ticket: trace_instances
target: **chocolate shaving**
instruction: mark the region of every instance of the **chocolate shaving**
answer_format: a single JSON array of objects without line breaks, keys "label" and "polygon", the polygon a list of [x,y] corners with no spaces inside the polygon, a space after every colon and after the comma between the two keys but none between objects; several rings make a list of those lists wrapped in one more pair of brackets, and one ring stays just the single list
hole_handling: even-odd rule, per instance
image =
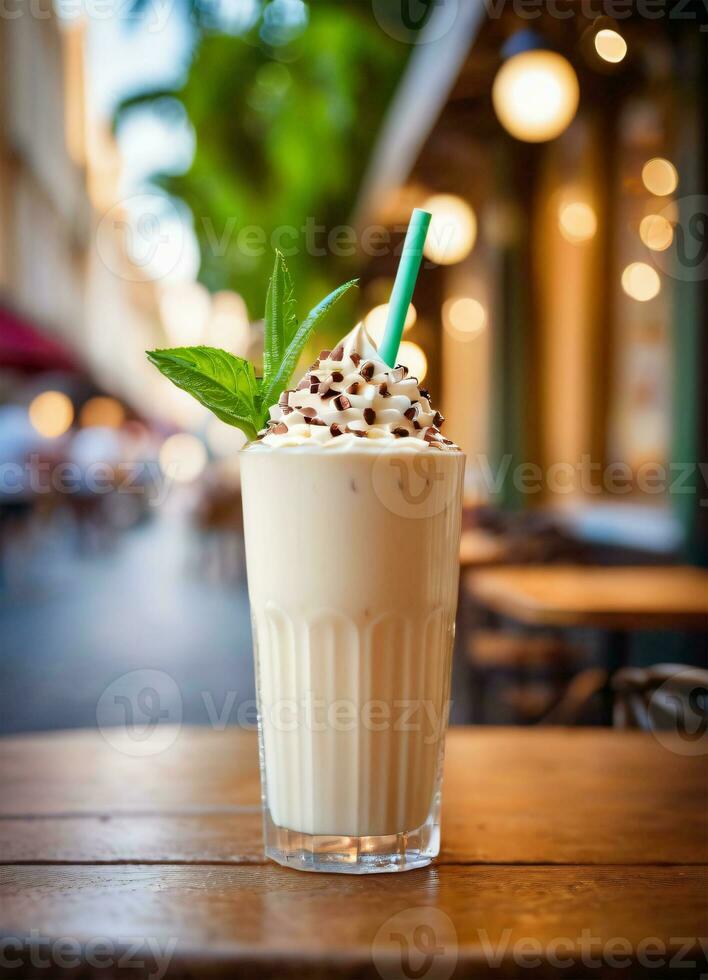
[{"label": "chocolate shaving", "polygon": [[348,394],[357,394],[360,386],[359,382],[355,381],[349,386],[346,390]]},{"label": "chocolate shaving", "polygon": [[282,422],[278,422],[271,430],[272,434],[286,434],[288,431],[288,426]]},{"label": "chocolate shaving", "polygon": [[425,397],[427,399],[431,398],[430,397],[429,391],[426,389],[421,387],[419,390],[421,397]]},{"label": "chocolate shaving", "polygon": [[414,418],[413,423],[414,429],[419,430],[423,429],[422,428],[421,424],[416,420]]},{"label": "chocolate shaving", "polygon": [[444,423],[445,419],[439,411],[436,411],[433,421],[433,423],[438,429]]},{"label": "chocolate shaving", "polygon": [[320,386],[319,382],[315,382],[310,385],[310,389],[309,390],[311,394],[317,394],[319,390]]},{"label": "chocolate shaving", "polygon": [[345,431],[358,437],[365,437],[365,433],[363,430],[352,428],[347,426]]},{"label": "chocolate shaving", "polygon": [[397,427],[392,430],[393,434],[399,437],[408,437],[409,435],[408,430],[402,427]]},{"label": "chocolate shaving", "polygon": [[339,436],[343,434],[343,431],[338,424],[334,423],[330,425],[330,432],[333,437]]},{"label": "chocolate shaving", "polygon": [[358,366],[361,361],[361,355],[356,352],[352,352],[350,355],[350,358],[355,367]]},{"label": "chocolate shaving", "polygon": [[384,382],[378,386],[378,390],[379,394],[383,397],[390,397],[390,392],[389,392],[387,384]]},{"label": "chocolate shaving", "polygon": [[303,407],[300,411],[304,417],[308,418],[312,418],[316,416],[317,412],[314,407]]},{"label": "chocolate shaving", "polygon": [[343,359],[344,351],[343,345],[340,344],[332,351],[330,356],[330,360],[336,361],[340,361]]},{"label": "chocolate shaving", "polygon": [[318,358],[320,360],[324,360],[329,359],[331,351],[326,349],[320,351]]},{"label": "chocolate shaving", "polygon": [[369,425],[373,425],[376,420],[376,413],[374,409],[369,407],[364,409],[363,415],[365,420]]},{"label": "chocolate shaving", "polygon": [[368,381],[372,378],[375,370],[375,366],[372,361],[368,361],[360,368],[360,373],[363,378]]},{"label": "chocolate shaving", "polygon": [[323,400],[327,400],[335,396],[337,393],[336,389],[329,388],[323,393],[321,393],[321,397]]},{"label": "chocolate shaving", "polygon": [[404,416],[410,420],[415,420],[419,412],[419,408],[415,405],[411,405],[411,407],[404,412]]},{"label": "chocolate shaving", "polygon": [[323,420],[317,417],[308,420],[311,425],[320,426],[325,426],[327,423]]},{"label": "chocolate shaving", "polygon": [[351,407],[351,403],[349,399],[343,393],[335,399],[334,403],[337,408],[342,411],[349,409]]},{"label": "chocolate shaving", "polygon": [[343,381],[344,377],[342,373],[338,371],[336,371],[332,373],[332,381],[335,382],[339,382]]}]

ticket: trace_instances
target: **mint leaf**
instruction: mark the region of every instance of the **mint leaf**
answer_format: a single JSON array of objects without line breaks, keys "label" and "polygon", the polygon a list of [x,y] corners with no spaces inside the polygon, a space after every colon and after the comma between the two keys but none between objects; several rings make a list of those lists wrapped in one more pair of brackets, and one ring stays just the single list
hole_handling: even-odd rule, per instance
[{"label": "mint leaf", "polygon": [[274,268],[268,289],[265,314],[264,369],[262,379],[257,379],[254,366],[249,362],[226,351],[206,346],[173,348],[146,352],[149,359],[168,379],[194,397],[223,421],[241,429],[249,440],[255,439],[267,420],[269,407],[275,403],[288,383],[306,342],[315,328],[338,301],[359,280],[352,280],[332,292],[312,310],[300,325],[297,321],[292,281],[282,253],[276,250]]},{"label": "mint leaf", "polygon": [[241,429],[249,439],[254,439],[262,423],[261,403],[254,367],[250,362],[219,349],[201,346],[197,347],[165,349],[146,352],[149,359],[168,379],[194,397],[223,421]]},{"label": "mint leaf", "polygon": [[339,287],[331,293],[316,306],[296,329],[274,371],[269,374],[264,370],[264,377],[261,383],[261,404],[266,408],[275,403],[281,393],[286,387],[295,368],[305,344],[313,331],[334,306],[359,280],[354,279]]},{"label": "mint leaf", "polygon": [[269,284],[266,301],[264,355],[263,363],[264,371],[264,379],[267,385],[276,373],[284,355],[287,346],[296,332],[298,325],[295,310],[295,304],[292,281],[282,253],[276,250],[274,268]]}]

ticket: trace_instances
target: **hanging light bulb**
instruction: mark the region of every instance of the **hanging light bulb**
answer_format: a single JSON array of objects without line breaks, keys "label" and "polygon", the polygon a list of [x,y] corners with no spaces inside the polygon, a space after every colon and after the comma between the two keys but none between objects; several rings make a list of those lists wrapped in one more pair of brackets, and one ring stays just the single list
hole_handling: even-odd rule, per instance
[{"label": "hanging light bulb", "polygon": [[647,161],[642,168],[642,181],[649,192],[657,196],[665,196],[674,192],[678,185],[679,180],[677,171],[674,165],[667,159],[656,157]]},{"label": "hanging light bulb", "polygon": [[613,29],[603,28],[596,33],[594,39],[594,46],[597,53],[603,60],[609,63],[614,64],[621,62],[627,54],[628,47],[626,41],[619,32]]},{"label": "hanging light bulb", "polygon": [[640,302],[647,302],[659,294],[661,287],[661,281],[655,269],[643,262],[632,262],[624,270],[621,277],[621,284],[625,293],[632,298]]},{"label": "hanging light bulb", "polygon": [[420,381],[424,379],[427,372],[427,359],[425,353],[419,345],[410,341],[403,341],[400,346],[397,361],[407,367],[411,375],[415,377]]},{"label": "hanging light bulb", "polygon": [[[366,330],[371,338],[378,347],[382,342],[389,311],[389,303],[384,303],[373,308],[365,317],[364,322]],[[413,304],[410,304],[406,315],[404,326],[404,331],[408,331],[415,323],[417,319],[417,312]]]},{"label": "hanging light bulb", "polygon": [[425,256],[438,264],[449,265],[462,261],[470,252],[474,246],[477,235],[477,221],[475,212],[462,198],[452,194],[437,194],[427,198],[422,207],[431,213],[432,217],[428,234],[424,247]]},{"label": "hanging light bulb", "polygon": [[560,54],[539,47],[539,40],[532,32],[522,31],[513,37],[503,52],[508,59],[500,68],[493,83],[492,98],[497,117],[511,135],[526,142],[540,142],[550,140],[560,135],[574,118],[579,103],[579,88],[577,76],[571,64]]},{"label": "hanging light bulb", "polygon": [[558,222],[561,233],[566,240],[572,243],[584,242],[593,238],[597,229],[597,218],[594,210],[591,205],[583,201],[569,201],[563,203],[558,209]]},{"label": "hanging light bulb", "polygon": [[671,222],[661,214],[649,214],[642,219],[639,226],[639,234],[642,241],[647,247],[654,251],[664,251],[669,248],[673,241],[674,231]]}]

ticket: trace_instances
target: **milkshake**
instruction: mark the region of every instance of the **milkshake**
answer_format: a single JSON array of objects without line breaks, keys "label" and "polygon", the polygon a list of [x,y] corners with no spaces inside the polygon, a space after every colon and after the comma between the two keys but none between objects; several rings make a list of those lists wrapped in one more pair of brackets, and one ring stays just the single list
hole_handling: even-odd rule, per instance
[{"label": "milkshake", "polygon": [[333,350],[324,350],[296,387],[282,393],[267,426],[241,456],[247,563],[255,648],[266,853],[280,863],[301,869],[358,873],[399,870],[425,865],[438,853],[440,787],[457,595],[463,454],[441,433],[442,417],[431,407],[428,394],[403,366],[387,366],[360,325]]}]

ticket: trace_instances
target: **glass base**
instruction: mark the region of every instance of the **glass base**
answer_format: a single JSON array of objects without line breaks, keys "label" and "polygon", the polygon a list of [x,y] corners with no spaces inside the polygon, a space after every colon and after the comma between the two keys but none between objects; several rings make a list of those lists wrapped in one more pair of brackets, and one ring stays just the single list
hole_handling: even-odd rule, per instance
[{"label": "glass base", "polygon": [[399,872],[427,866],[439,854],[439,825],[432,818],[415,831],[383,836],[363,836],[309,835],[276,826],[266,810],[264,831],[266,856],[285,867],[314,872],[357,874]]}]

